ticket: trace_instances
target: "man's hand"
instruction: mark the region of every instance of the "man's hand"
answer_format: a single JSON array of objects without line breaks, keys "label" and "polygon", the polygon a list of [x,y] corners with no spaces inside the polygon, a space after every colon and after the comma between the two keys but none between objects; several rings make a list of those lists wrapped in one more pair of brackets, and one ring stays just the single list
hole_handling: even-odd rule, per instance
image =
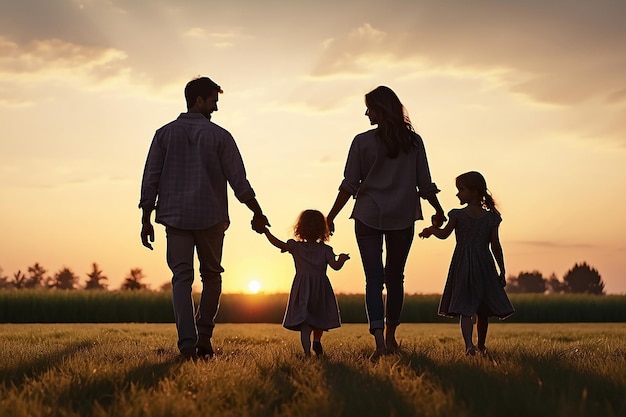
[{"label": "man's hand", "polygon": [[269,222],[266,216],[261,213],[255,213],[252,219],[251,224],[252,229],[256,232],[260,234],[261,234],[265,232],[266,228],[270,226]]},{"label": "man's hand", "polygon": [[147,247],[148,249],[153,250],[153,245],[149,242],[154,242],[155,238],[154,231],[154,229],[151,223],[144,223],[142,226],[141,234],[141,238],[143,246]]}]

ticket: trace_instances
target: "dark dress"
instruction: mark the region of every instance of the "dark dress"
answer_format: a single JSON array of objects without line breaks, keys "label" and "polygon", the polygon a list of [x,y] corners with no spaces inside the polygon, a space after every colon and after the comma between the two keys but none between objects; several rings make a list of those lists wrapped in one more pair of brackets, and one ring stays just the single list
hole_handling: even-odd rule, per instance
[{"label": "dark dress", "polygon": [[450,317],[471,316],[480,311],[503,319],[514,313],[514,309],[506,293],[500,283],[493,256],[490,247],[491,236],[493,227],[498,226],[502,220],[499,214],[492,211],[485,211],[481,217],[477,218],[472,217],[466,209],[454,209],[449,212],[449,220],[456,220],[455,234],[457,243],[452,258],[445,286],[438,310],[439,315]]},{"label": "dark dress", "polygon": [[333,289],[326,273],[328,263],[336,258],[331,247],[323,243],[295,241],[291,239],[287,241],[288,250],[293,257],[296,270],[289,297],[288,303],[283,322],[284,327],[291,330],[300,330],[301,325],[307,322],[312,328],[326,330],[341,326],[338,306]]}]

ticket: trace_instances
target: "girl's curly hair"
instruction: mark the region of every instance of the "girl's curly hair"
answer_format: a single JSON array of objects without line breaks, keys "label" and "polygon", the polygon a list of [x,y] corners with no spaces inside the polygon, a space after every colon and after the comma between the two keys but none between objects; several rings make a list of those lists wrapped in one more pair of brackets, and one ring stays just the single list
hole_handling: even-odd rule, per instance
[{"label": "girl's curly hair", "polygon": [[294,227],[294,236],[299,240],[311,242],[315,242],[319,241],[323,242],[328,241],[330,235],[325,216],[319,211],[310,209],[304,211],[300,214]]}]

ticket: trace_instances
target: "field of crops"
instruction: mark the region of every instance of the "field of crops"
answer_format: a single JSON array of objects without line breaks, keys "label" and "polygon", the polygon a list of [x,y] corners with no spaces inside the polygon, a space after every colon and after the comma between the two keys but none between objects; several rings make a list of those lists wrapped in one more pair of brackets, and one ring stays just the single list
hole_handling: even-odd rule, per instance
[{"label": "field of crops", "polygon": [[[0,323],[108,323],[133,322],[172,323],[173,319],[170,292],[134,291],[54,291],[20,290],[16,291],[0,291]],[[609,295],[605,296],[564,294],[554,295],[512,294],[510,297],[517,311],[507,322],[530,323],[557,322],[626,322],[626,295]],[[287,301],[287,294],[223,294],[217,321],[225,323],[281,323]],[[405,323],[450,323],[451,320],[437,316],[439,295],[406,295],[402,318]],[[360,294],[337,294],[343,323],[366,323],[364,296]]]},{"label": "field of crops", "polygon": [[298,336],[276,324],[218,324],[215,333],[216,358],[207,362],[183,362],[178,359],[174,324],[0,324],[0,416],[24,417],[63,416],[72,417],[135,416],[235,416],[239,417],[300,416],[404,416],[471,417],[478,416],[537,417],[626,416],[626,325],[621,323],[601,324],[523,324],[505,322],[491,324],[487,356],[465,356],[457,324],[404,324],[398,328],[401,351],[372,362],[368,358],[374,344],[365,324],[348,324],[324,334],[325,358],[303,359]]}]

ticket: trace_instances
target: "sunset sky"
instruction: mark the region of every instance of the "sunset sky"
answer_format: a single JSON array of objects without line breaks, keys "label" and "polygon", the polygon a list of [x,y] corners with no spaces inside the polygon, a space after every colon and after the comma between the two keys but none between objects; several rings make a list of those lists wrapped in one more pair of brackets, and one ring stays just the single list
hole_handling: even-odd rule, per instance
[{"label": "sunset sky", "polygon": [[[243,156],[249,179],[276,235],[286,241],[299,211],[313,207],[327,214],[336,196],[352,137],[370,128],[362,96],[380,84],[393,88],[407,109],[416,129],[424,139],[433,179],[442,191],[439,196],[446,212],[459,205],[453,178],[468,170],[482,171],[502,213],[501,237],[509,276],[538,269],[547,279],[553,273],[560,279],[576,263],[587,262],[601,273],[608,293],[626,293],[626,2],[601,0],[519,1],[386,1],[126,0],[0,0],[0,266],[7,277],[38,262],[52,274],[67,266],[84,280],[94,261],[100,265],[112,289],[118,288],[131,268],[141,268],[153,290],[172,278],[165,262],[164,228],[158,224],[154,252],[141,246],[139,192],[145,158],[155,130],[186,110],[182,88],[197,75],[209,76],[224,89],[212,120],[233,133]],[[250,281],[258,280],[262,292],[288,292],[294,272],[292,260],[250,229],[251,212],[230,194],[232,224],[225,237],[223,292],[245,292]],[[441,293],[455,242],[453,235],[447,241],[415,239],[405,274],[406,293]],[[353,257],[340,272],[328,271],[336,292],[363,293],[364,279],[350,216],[352,201],[340,213],[330,246]],[[429,219],[433,209],[426,203],[425,212]],[[416,222],[417,232],[427,224]]]}]

